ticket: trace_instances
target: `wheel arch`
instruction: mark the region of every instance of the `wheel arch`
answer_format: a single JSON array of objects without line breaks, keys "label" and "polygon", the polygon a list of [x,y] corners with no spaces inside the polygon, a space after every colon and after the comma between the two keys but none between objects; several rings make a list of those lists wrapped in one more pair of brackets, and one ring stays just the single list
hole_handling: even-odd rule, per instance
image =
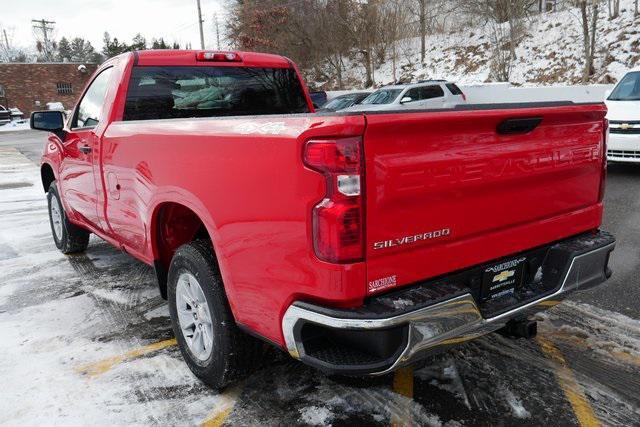
[{"label": "wheel arch", "polygon": [[56,178],[53,167],[48,163],[43,163],[41,166],[41,180],[43,187],[45,193],[47,193],[52,182],[56,181]]},{"label": "wheel arch", "polygon": [[198,239],[207,239],[211,243],[215,260],[218,262],[215,240],[211,231],[212,227],[204,214],[199,214],[197,209],[184,203],[175,201],[163,201],[156,205],[151,216],[150,231],[150,239],[154,265],[160,291],[162,298],[167,299],[167,282],[169,266],[176,250],[182,245]]}]

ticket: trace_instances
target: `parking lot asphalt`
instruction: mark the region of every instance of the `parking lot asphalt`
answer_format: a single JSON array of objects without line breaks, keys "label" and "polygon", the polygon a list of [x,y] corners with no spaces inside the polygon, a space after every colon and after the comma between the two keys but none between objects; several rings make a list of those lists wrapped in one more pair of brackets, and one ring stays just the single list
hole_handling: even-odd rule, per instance
[{"label": "parking lot asphalt", "polygon": [[199,383],[182,361],[173,338],[165,302],[159,297],[152,270],[93,236],[86,254],[66,257],[57,251],[51,239],[44,194],[39,184],[38,161],[45,135],[31,132],[0,133],[0,376],[3,380],[0,423],[10,425],[52,424],[237,425],[600,425],[640,425],[640,296],[638,270],[640,246],[640,166],[609,165],[604,229],[613,232],[619,241],[611,263],[615,274],[605,286],[567,300],[539,316],[539,336],[534,340],[510,340],[494,333],[426,360],[423,364],[374,380],[329,378],[272,349],[266,350],[263,364],[244,381],[218,394]]}]

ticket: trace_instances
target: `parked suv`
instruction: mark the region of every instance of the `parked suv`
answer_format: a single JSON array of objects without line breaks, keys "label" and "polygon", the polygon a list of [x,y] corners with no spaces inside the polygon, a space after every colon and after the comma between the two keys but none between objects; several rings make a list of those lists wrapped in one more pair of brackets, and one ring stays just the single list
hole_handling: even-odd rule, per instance
[{"label": "parked suv", "polygon": [[387,86],[374,92],[362,101],[360,105],[354,106],[348,109],[350,111],[381,111],[411,109],[420,109],[451,108],[466,103],[466,97],[456,84],[442,80],[432,80],[428,81],[422,81],[415,84]]},{"label": "parked suv", "polygon": [[609,130],[608,153],[607,157],[609,161],[624,162],[633,162],[640,163],[640,68],[628,73],[621,79],[605,102],[608,108]]}]

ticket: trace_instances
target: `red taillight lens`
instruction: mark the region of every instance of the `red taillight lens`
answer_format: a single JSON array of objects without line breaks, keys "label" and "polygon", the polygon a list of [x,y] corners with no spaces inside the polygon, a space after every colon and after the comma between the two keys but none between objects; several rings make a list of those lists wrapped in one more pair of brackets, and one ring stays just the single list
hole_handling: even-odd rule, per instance
[{"label": "red taillight lens", "polygon": [[201,51],[196,53],[196,60],[199,61],[225,62],[240,62],[243,60],[238,53],[232,52],[227,52],[205,51]]},{"label": "red taillight lens", "polygon": [[326,181],[326,194],[324,199],[314,207],[312,214],[314,248],[317,256],[324,261],[335,263],[344,263],[361,261],[364,256],[363,198],[361,187],[363,180],[362,139],[358,137],[315,140],[308,141],[305,147],[304,161],[307,166],[324,174]]},{"label": "red taillight lens", "polygon": [[603,148],[602,157],[603,155],[602,163],[602,167],[600,184],[599,195],[599,202],[602,202],[604,199],[606,185],[607,167],[607,155],[608,151],[607,148],[608,144],[609,128],[609,123],[608,119],[604,119],[603,128]]}]

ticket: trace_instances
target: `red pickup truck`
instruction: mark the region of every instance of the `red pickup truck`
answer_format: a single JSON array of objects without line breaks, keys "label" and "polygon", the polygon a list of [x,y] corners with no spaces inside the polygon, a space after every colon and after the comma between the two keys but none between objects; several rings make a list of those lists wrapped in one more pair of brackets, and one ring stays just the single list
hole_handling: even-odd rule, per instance
[{"label": "red pickup truck", "polygon": [[244,52],[177,51],[148,51],[123,54],[105,62],[95,73],[68,120],[58,111],[34,112],[31,127],[50,132],[42,161],[42,183],[47,194],[52,232],[56,246],[65,254],[86,250],[90,232],[155,268],[161,295],[168,299],[174,331],[184,358],[194,373],[212,387],[222,387],[251,368],[264,340],[289,352],[293,357],[329,373],[348,375],[382,375],[448,346],[499,329],[516,337],[535,335],[535,324],[526,317],[572,292],[603,283],[611,274],[607,264],[616,240],[599,228],[602,220],[607,126],[604,105],[571,103],[468,105],[442,110],[329,113],[315,113],[306,87],[292,61],[279,56]]}]

